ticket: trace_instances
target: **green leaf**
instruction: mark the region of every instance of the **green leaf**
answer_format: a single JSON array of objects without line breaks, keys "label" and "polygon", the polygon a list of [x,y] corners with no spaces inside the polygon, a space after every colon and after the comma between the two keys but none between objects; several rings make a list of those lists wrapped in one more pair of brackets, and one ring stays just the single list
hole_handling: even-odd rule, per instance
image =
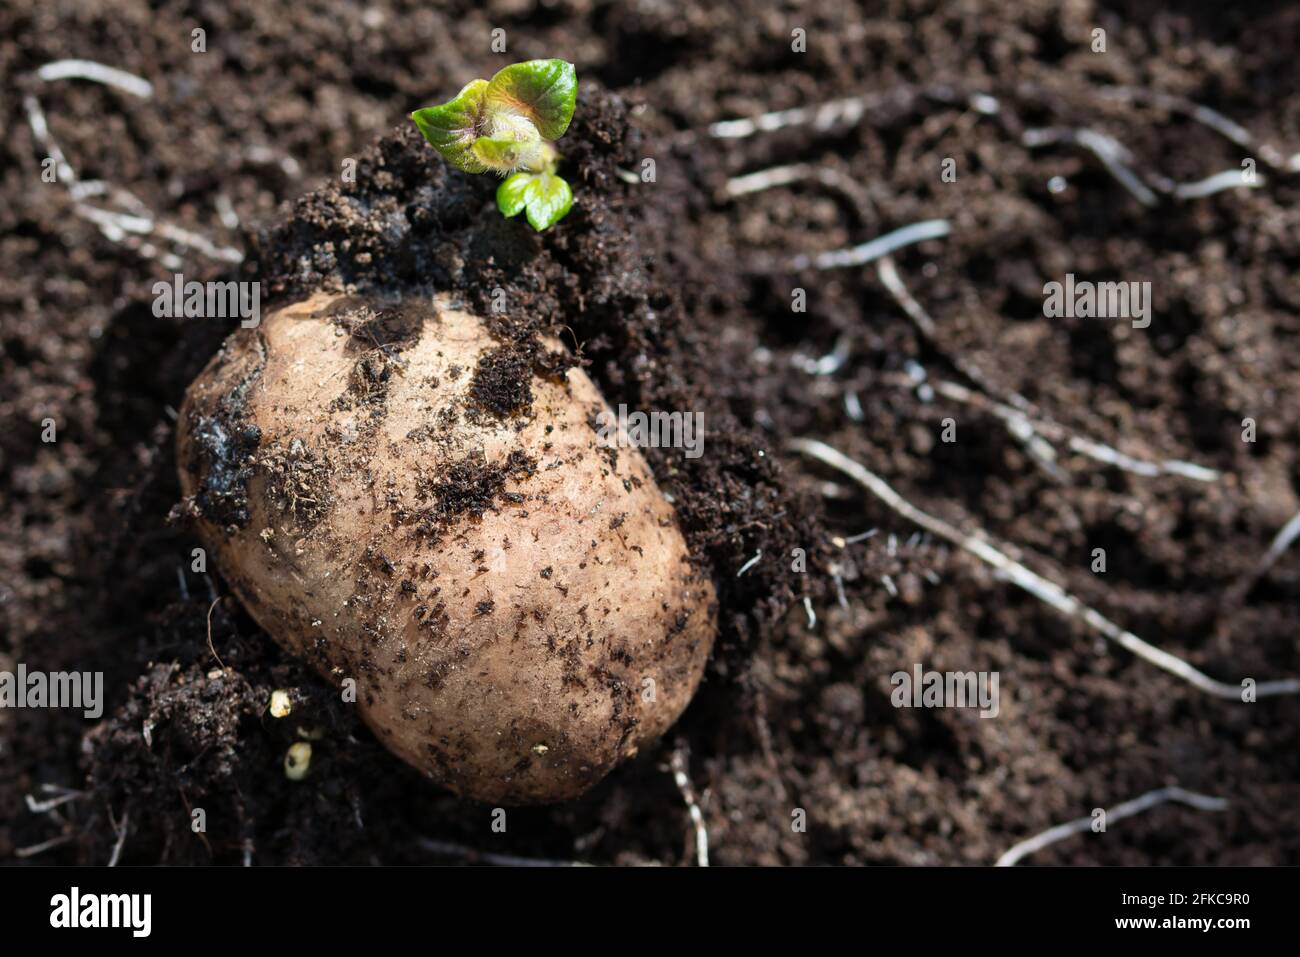
[{"label": "green leaf", "polygon": [[536,139],[531,141],[511,138],[500,138],[483,136],[474,141],[472,148],[473,155],[482,165],[484,169],[490,169],[500,173],[505,173],[529,167],[541,154],[542,140]]},{"label": "green leaf", "polygon": [[483,96],[489,112],[504,111],[521,115],[529,119],[546,140],[556,140],[567,130],[575,109],[578,84],[574,65],[559,59],[544,59],[524,62],[505,67],[493,76]]},{"label": "green leaf", "polygon": [[469,173],[483,173],[488,168],[473,151],[485,107],[485,95],[489,86],[488,80],[477,79],[466,85],[455,98],[441,105],[418,110],[411,114],[411,118],[425,137],[453,167]]},{"label": "green leaf", "polygon": [[535,177],[534,173],[520,172],[507,177],[499,186],[496,195],[498,208],[505,217],[514,217],[525,208],[527,189]]},{"label": "green leaf", "polygon": [[525,189],[526,215],[528,221],[536,231],[545,230],[568,214],[573,204],[572,190],[564,179],[551,173],[542,173],[533,176]]}]

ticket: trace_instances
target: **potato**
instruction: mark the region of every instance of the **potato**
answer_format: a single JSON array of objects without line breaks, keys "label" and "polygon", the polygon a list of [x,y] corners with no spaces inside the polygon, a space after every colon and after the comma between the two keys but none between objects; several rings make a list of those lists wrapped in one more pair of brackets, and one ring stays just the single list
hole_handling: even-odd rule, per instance
[{"label": "potato", "polygon": [[[606,404],[591,380],[577,367],[551,379],[533,375],[534,357],[493,339],[480,319],[442,298],[392,302],[321,294],[266,315],[259,328],[237,330],[188,389],[179,420],[178,463],[188,511],[226,580],[252,616],[275,640],[345,689],[353,678],[359,715],[393,753],[461,795],[499,804],[553,802],[578,796],[678,719],[701,680],[715,632],[716,603],[711,582],[693,564],[671,508],[638,451],[601,447],[593,423]],[[559,342],[547,341],[540,359],[564,355]]]}]

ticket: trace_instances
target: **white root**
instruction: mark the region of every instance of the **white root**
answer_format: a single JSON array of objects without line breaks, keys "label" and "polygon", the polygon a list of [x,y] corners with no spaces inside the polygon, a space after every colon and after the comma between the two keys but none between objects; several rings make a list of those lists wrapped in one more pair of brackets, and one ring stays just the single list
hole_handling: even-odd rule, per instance
[{"label": "white root", "polygon": [[750,117],[717,122],[710,125],[707,131],[711,137],[719,139],[738,139],[794,127],[809,126],[815,132],[852,128],[862,121],[870,111],[891,102],[906,105],[921,96],[927,96],[949,104],[963,99],[970,108],[984,115],[996,115],[1002,106],[994,96],[978,92],[965,94],[947,85],[938,85],[918,90],[902,88],[831,100],[809,106],[769,112]]},{"label": "white root", "polygon": [[[1059,585],[1044,578],[991,545],[985,538],[966,534],[948,523],[921,510],[904,499],[885,482],[856,461],[817,439],[795,438],[786,443],[788,448],[817,460],[845,474],[909,521],[963,549],[988,564],[1014,584],[1068,617],[1080,619],[1094,631],[1138,657],[1213,696],[1227,700],[1242,700],[1244,686],[1220,681],[1207,675],[1180,658],[1156,647],[1117,625],[1067,592]],[[1300,693],[1300,679],[1281,679],[1256,683],[1254,690],[1256,698]]]},{"label": "white root", "polygon": [[733,139],[746,138],[762,132],[772,132],[794,126],[810,126],[816,131],[821,132],[841,127],[850,128],[860,122],[868,110],[885,102],[889,94],[875,93],[862,96],[837,99],[808,107],[800,107],[766,113],[752,117],[712,123],[708,128],[709,136],[720,139]]},{"label": "white root", "polygon": [[787,267],[794,272],[811,267],[820,270],[858,266],[870,263],[910,245],[947,236],[952,228],[947,220],[935,219],[911,224],[892,231],[858,246],[808,255],[803,254],[793,257]]},{"label": "white root", "polygon": [[1077,145],[1093,153],[1112,176],[1142,204],[1149,207],[1157,205],[1157,196],[1145,184],[1130,167],[1133,157],[1130,151],[1113,137],[1090,129],[1057,128],[1029,129],[1022,134],[1022,143],[1029,149],[1061,143]]},{"label": "white root", "polygon": [[1300,513],[1296,513],[1276,534],[1265,554],[1251,571],[1242,577],[1232,588],[1229,593],[1228,604],[1232,605],[1240,603],[1255,585],[1273,566],[1281,556],[1300,535]]},{"label": "white root", "polygon": [[1154,462],[1142,460],[1075,432],[1041,415],[1026,398],[1015,392],[1006,392],[993,385],[979,367],[947,352],[942,346],[934,321],[912,295],[903,282],[892,259],[886,257],[877,264],[877,273],[883,284],[930,345],[945,356],[954,368],[980,387],[984,395],[952,382],[941,381],[931,384],[920,366],[908,375],[913,384],[923,382],[948,398],[984,409],[1002,420],[1013,437],[1024,444],[1029,454],[1053,476],[1064,478],[1056,463],[1056,453],[1049,441],[1062,442],[1074,451],[1102,463],[1145,477],[1173,475],[1201,482],[1215,482],[1221,477],[1218,471],[1177,459]]},{"label": "white root", "polygon": [[1247,176],[1242,168],[1230,168],[1198,181],[1180,182],[1149,169],[1143,178],[1134,170],[1135,158],[1129,149],[1113,137],[1092,129],[1047,128],[1026,130],[1022,135],[1022,144],[1031,149],[1059,143],[1074,144],[1093,152],[1112,176],[1144,205],[1150,207],[1157,204],[1157,197],[1151,189],[1182,200],[1203,198],[1230,189],[1254,189],[1264,185],[1264,178],[1258,175]]},{"label": "white root", "polygon": [[841,335],[837,340],[835,345],[831,352],[816,358],[811,358],[801,353],[797,353],[791,357],[791,364],[800,370],[810,375],[817,376],[829,376],[839,371],[850,357],[849,340],[846,335]]},{"label": "white root", "polygon": [[43,81],[50,82],[67,79],[83,79],[112,87],[143,99],[152,97],[153,85],[140,77],[122,70],[92,61],[80,59],[66,59],[45,64],[36,71],[36,76]]},{"label": "white root", "polygon": [[685,802],[694,829],[696,862],[699,867],[709,867],[709,840],[706,826],[688,771],[688,758],[685,743],[679,743],[672,753],[670,763],[674,781]]},{"label": "white root", "polygon": [[1277,534],[1257,569],[1256,577],[1267,572],[1283,553],[1300,534],[1300,513],[1296,513]]},{"label": "white root", "polygon": [[109,812],[109,819],[117,838],[112,851],[111,856],[106,866],[112,868],[117,866],[128,833],[129,821],[129,809],[124,812],[120,822],[116,820],[110,807]]},{"label": "white root", "polygon": [[868,202],[859,183],[850,176],[833,168],[806,163],[801,163],[769,168],[729,179],[725,185],[720,198],[724,201],[784,186],[810,181],[815,182],[847,199],[861,219],[866,219]]},{"label": "white root", "polygon": [[910,293],[900,276],[891,257],[884,257],[876,266],[877,273],[882,283],[929,345],[944,356],[953,367],[991,396],[1000,397],[1003,403],[1025,412],[1032,410],[1032,404],[1020,394],[1001,389],[992,383],[980,368],[958,356],[952,355],[945,349],[934,321]]},{"label": "white root", "polygon": [[[1154,461],[1143,460],[1119,451],[1110,446],[1071,432],[1065,427],[1051,420],[1034,418],[1017,409],[996,401],[954,382],[939,380],[932,383],[935,392],[950,399],[985,410],[1005,422],[1010,433],[1018,439],[1032,443],[1036,439],[1049,450],[1051,459],[1056,457],[1050,441],[1065,443],[1071,450],[1096,461],[1142,477],[1176,476],[1204,483],[1216,482],[1222,477],[1219,471],[1178,459]],[[1040,450],[1039,454],[1048,455],[1048,451]]]},{"label": "white root", "polygon": [[[73,213],[94,224],[109,241],[123,245],[145,258],[158,260],[167,270],[180,270],[183,265],[182,257],[148,240],[151,236],[182,249],[190,249],[216,261],[237,264],[243,261],[243,253],[236,249],[219,245],[192,231],[159,220],[145,204],[128,191],[97,180],[81,180],[52,135],[40,103],[34,95],[26,94],[22,100],[34,141],[54,163],[58,181],[65,185],[73,202]],[[45,65],[36,71],[36,76],[45,81],[78,78],[106,84],[143,98],[152,96],[152,86],[140,78],[120,70],[85,60],[64,60]],[[102,197],[121,208],[109,209],[83,202],[90,197]]]},{"label": "white root", "polygon": [[1241,168],[1230,168],[1201,180],[1188,183],[1170,183],[1170,191],[1176,198],[1183,199],[1203,198],[1228,189],[1245,188],[1249,189],[1258,188],[1265,184],[1265,177],[1257,175],[1247,180]]},{"label": "white root", "polygon": [[730,198],[734,198],[807,180],[815,177],[818,167],[811,164],[803,163],[775,167],[729,179],[725,186],[725,195]]},{"label": "white root", "polygon": [[38,855],[73,841],[77,835],[69,833],[60,835],[35,845],[15,849],[13,853],[16,858],[24,859]]},{"label": "white root", "polygon": [[[876,264],[877,275],[885,287],[928,344],[947,359],[951,365],[990,396],[1000,396],[1002,401],[990,399],[991,404],[1014,411],[1019,418],[1004,420],[1013,436],[1023,444],[1027,452],[1044,471],[1059,481],[1064,481],[1066,476],[1056,463],[1056,451],[1030,428],[1023,428],[1029,421],[1026,414],[1033,408],[1031,403],[1018,393],[1000,389],[986,376],[981,368],[958,355],[953,355],[944,347],[933,319],[913,296],[903,282],[891,257],[886,256]],[[924,369],[914,362],[908,375],[919,384],[918,389],[930,390]],[[920,394],[928,401],[925,391]]]},{"label": "white root", "polygon": [[29,811],[35,814],[44,814],[56,809],[61,806],[88,797],[86,792],[54,785],[45,784],[41,786],[42,792],[56,796],[42,800],[38,800],[31,794],[25,795],[25,802]]},{"label": "white root", "polygon": [[[1225,799],[1193,793],[1176,786],[1172,786],[1152,791],[1104,811],[1107,823],[1130,817],[1167,802],[1178,802],[1202,811],[1217,812],[1226,810],[1229,805]],[[1071,836],[1089,831],[1093,825],[1093,817],[1087,816],[1057,826],[1016,844],[999,857],[994,866],[1003,867],[1013,866],[1026,856]]]},{"label": "white root", "polygon": [[1300,153],[1293,154],[1288,160],[1276,147],[1260,143],[1243,127],[1220,112],[1182,97],[1157,91],[1128,86],[1102,88],[1100,92],[1103,97],[1130,103],[1144,103],[1169,112],[1182,114],[1214,131],[1236,145],[1257,155],[1267,164],[1275,168],[1292,172],[1300,170]]},{"label": "white root", "polygon": [[[1181,200],[1200,199],[1228,189],[1252,189],[1265,185],[1262,177],[1245,177],[1240,169],[1229,169],[1194,182],[1179,182],[1152,170],[1139,177],[1132,152],[1114,137],[1093,129],[1056,127],[1024,130],[1021,144],[1030,149],[1061,143],[1073,144],[1092,152],[1116,180],[1146,207],[1157,206],[1157,191]],[[716,139],[737,139],[804,125],[819,133],[858,125],[868,112],[892,100],[905,104],[923,95],[949,104],[964,98],[967,106],[986,117],[1000,114],[1003,106],[997,98],[980,92],[965,94],[942,86],[918,91],[898,90],[887,93],[873,93],[710,124],[708,134]],[[1186,115],[1253,153],[1271,167],[1288,172],[1300,172],[1300,152],[1287,158],[1274,146],[1259,143],[1243,127],[1213,109],[1173,95],[1129,87],[1109,87],[1101,90],[1103,97],[1147,104]],[[730,180],[726,192],[732,197],[821,175],[807,164],[793,164]]]},{"label": "white root", "polygon": [[[902,282],[890,253],[909,243],[948,234],[947,221],[933,220],[900,229],[854,248],[794,257],[789,267],[828,269],[877,261],[877,272],[882,282],[925,339],[960,372],[987,393],[987,398],[954,383],[942,384],[951,399],[980,405],[1000,418],[1037,464],[1056,480],[1063,481],[1067,478],[1056,462],[1056,450],[1043,434],[1049,434],[1076,452],[1097,461],[1142,476],[1176,475],[1196,481],[1213,482],[1221,478],[1218,471],[1177,459],[1148,462],[1077,433],[1040,416],[1032,418],[1033,406],[1024,396],[997,388],[978,367],[944,350],[935,323]],[[1075,142],[1092,150],[1121,182],[1146,205],[1154,205],[1155,197],[1125,164],[1132,161],[1132,154],[1116,140],[1092,130],[1053,129],[1026,131],[1022,140],[1029,147],[1055,142]],[[725,192],[729,199],[813,178],[847,193],[857,202],[839,174],[810,164],[802,163],[775,167],[729,180]],[[1229,188],[1256,187],[1262,179],[1246,180],[1239,170],[1229,169],[1196,183],[1180,183],[1156,175],[1158,188],[1180,198],[1204,197]],[[804,360],[803,370],[820,376],[836,371],[847,356],[841,340],[832,354],[817,360]],[[972,108],[989,115],[999,112],[1000,104],[993,98],[978,93],[970,98]],[[846,406],[853,417],[853,403],[846,395]],[[790,120],[789,112],[769,116]]]}]

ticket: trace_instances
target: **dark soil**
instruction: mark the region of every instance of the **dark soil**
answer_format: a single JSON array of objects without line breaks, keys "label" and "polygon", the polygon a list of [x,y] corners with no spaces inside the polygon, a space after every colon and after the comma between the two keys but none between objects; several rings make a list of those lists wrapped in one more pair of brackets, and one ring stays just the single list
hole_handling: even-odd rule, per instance
[{"label": "dark soil", "polygon": [[[1169,805],[1034,855],[1034,863],[1300,864],[1300,703],[1288,697],[1246,705],[1215,700],[1099,639],[783,447],[792,436],[818,437],[858,459],[922,508],[1016,546],[1026,562],[1146,639],[1229,681],[1300,675],[1300,548],[1291,550],[1237,605],[1222,601],[1300,504],[1300,191],[1297,179],[1262,166],[1263,188],[1144,208],[1086,151],[1021,146],[1023,127],[1091,126],[1125,142],[1139,167],[1188,181],[1240,166],[1243,150],[1180,114],[1103,97],[1102,86],[1148,87],[1212,106],[1287,153],[1300,149],[1300,12],[1283,4],[899,2],[795,7],[593,3],[373,4],[326,10],[263,2],[53,5],[16,0],[0,10],[5,83],[0,263],[0,668],[103,670],[108,700],[98,723],[70,711],[0,711],[0,858],[64,836],[32,862],[106,862],[119,838],[125,863],[417,863],[448,860],[419,838],[508,854],[612,863],[688,861],[689,818],[665,764],[680,740],[702,801],[716,863],[989,863],[1018,839],[1169,783],[1231,799],[1222,815]],[[397,285],[455,291],[492,319],[501,349],[471,374],[483,415],[509,417],[528,407],[527,377],[582,362],[614,405],[705,414],[705,454],[646,453],[719,592],[721,641],[705,685],[671,737],[573,804],[510,811],[507,835],[491,833],[489,808],[451,798],[392,757],[309,668],[286,658],[227,594],[217,569],[194,573],[174,463],[174,418],[185,386],[231,330],[230,322],[156,319],[151,286],[180,270],[188,279],[259,278],[268,297]],[[542,236],[492,210],[493,181],[450,172],[401,118],[508,62],[541,55],[575,60],[583,86],[577,119],[561,146],[578,201],[570,217]],[[77,218],[64,185],[44,183],[22,96],[34,93],[77,173],[131,190],[161,218],[248,254],[239,270],[187,248],[177,271]],[[1048,417],[1137,456],[1187,459],[1224,471],[1218,483],[1138,476],[1063,453],[1055,479],[989,414],[899,385],[915,362],[934,377],[1026,396]],[[790,273],[771,264],[864,241],[913,221],[950,219],[953,235],[898,254],[899,272],[936,321],[941,349],[919,337],[871,268]],[[1152,326],[1042,316],[1042,284],[1070,272],[1095,279],[1151,280]],[[1002,714],[891,708],[889,675],[913,667],[1000,672]],[[709,122],[878,92],[859,122],[716,141]],[[406,335],[400,313],[340,317],[358,343],[357,401],[378,402]],[[41,85],[31,71],[69,56],[135,71],[156,84],[149,101],[80,80]],[[728,201],[727,177],[802,162],[852,177],[847,190],[804,182]],[[429,490],[432,511],[489,509],[502,479],[467,461],[465,481]],[[301,726],[314,737],[310,776],[287,781],[283,755]],[[84,796],[44,815],[23,806],[44,784],[83,789]],[[239,475],[212,486],[210,506],[239,522]],[[290,488],[310,483],[318,463],[288,455],[279,465]],[[265,715],[274,688],[293,688],[294,727]],[[972,91],[999,97],[997,117],[970,109]],[[827,375],[811,367],[840,344],[847,358]],[[488,52],[495,26],[507,28],[509,57]],[[58,443],[39,441],[44,418],[58,422]],[[793,28],[807,30],[808,53],[790,51]],[[1107,574],[1089,570],[1095,547],[1107,549]],[[207,30],[207,53],[190,51],[193,28]],[[807,313],[791,313],[793,288],[807,291]],[[1107,30],[1107,53],[1089,49],[1095,27]],[[649,158],[655,181],[626,182]],[[791,572],[794,548],[807,551],[807,572]],[[542,345],[557,333],[571,358]],[[959,440],[938,440],[950,416]]]}]

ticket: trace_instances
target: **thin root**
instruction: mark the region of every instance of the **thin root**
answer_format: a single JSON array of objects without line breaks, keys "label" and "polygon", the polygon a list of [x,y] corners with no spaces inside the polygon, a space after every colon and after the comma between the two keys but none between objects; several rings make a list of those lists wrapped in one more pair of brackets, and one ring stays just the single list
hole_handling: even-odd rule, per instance
[{"label": "thin root", "polygon": [[1229,607],[1234,607],[1242,602],[1253,587],[1268,572],[1281,556],[1300,535],[1300,513],[1296,513],[1278,532],[1264,555],[1252,570],[1245,575],[1230,588],[1225,599],[1225,604]]},{"label": "thin root", "polygon": [[[1216,812],[1226,810],[1229,804],[1225,799],[1197,794],[1174,786],[1151,791],[1103,812],[1107,823],[1138,814],[1158,805],[1169,802],[1178,802],[1202,811]],[[1059,825],[1016,844],[999,857],[995,865],[999,867],[1013,866],[1024,857],[1073,835],[1089,831],[1093,825],[1093,818],[1088,816]]]},{"label": "thin root", "polygon": [[[1180,658],[1153,646],[1081,602],[1062,588],[1008,557],[985,540],[987,536],[974,537],[910,504],[874,473],[825,443],[813,439],[797,438],[788,441],[788,448],[817,460],[845,474],[901,515],[935,535],[965,550],[994,568],[1014,584],[1068,617],[1080,619],[1093,630],[1137,656],[1211,695],[1227,700],[1243,700],[1243,685],[1226,683],[1210,677]],[[1300,694],[1300,678],[1258,682],[1254,689],[1255,697]]]},{"label": "thin root", "polygon": [[[1056,463],[1056,453],[1050,442],[1063,442],[1073,451],[1107,465],[1145,477],[1173,475],[1201,482],[1215,482],[1221,477],[1218,471],[1177,459],[1154,462],[1140,459],[1077,433],[1041,415],[1030,402],[1018,393],[1001,390],[991,382],[979,367],[947,352],[942,346],[933,320],[909,292],[891,259],[887,257],[878,262],[877,271],[883,284],[929,344],[965,377],[976,384],[986,395],[982,395],[953,382],[940,381],[932,384],[934,391],[951,399],[983,409],[1002,420],[1013,437],[1020,441],[1037,463],[1056,478],[1064,477]],[[909,376],[910,384],[929,381],[919,365]]]},{"label": "thin root", "polygon": [[[82,181],[52,135],[40,103],[34,95],[26,94],[22,101],[35,142],[54,163],[57,180],[65,185],[73,202],[73,213],[96,225],[106,239],[125,246],[145,258],[158,260],[166,269],[180,270],[184,261],[174,252],[161,248],[147,237],[155,237],[182,249],[192,250],[216,261],[238,265],[245,258],[240,250],[219,245],[192,231],[159,220],[145,204],[130,192],[97,180]],[[153,87],[147,81],[126,72],[87,60],[63,60],[47,64],[36,71],[37,78],[46,82],[76,78],[102,83],[142,98],[152,97]],[[108,209],[83,202],[91,196],[100,196],[120,208]]]},{"label": "thin root", "polygon": [[694,829],[696,860],[698,867],[709,867],[709,842],[707,830],[688,772],[688,750],[684,742],[679,742],[672,752],[670,764],[675,783],[685,802]]},{"label": "thin root", "polygon": [[124,812],[120,822],[116,820],[110,807],[109,812],[109,820],[117,837],[107,867],[111,868],[117,866],[128,833],[129,823],[129,808]]}]

